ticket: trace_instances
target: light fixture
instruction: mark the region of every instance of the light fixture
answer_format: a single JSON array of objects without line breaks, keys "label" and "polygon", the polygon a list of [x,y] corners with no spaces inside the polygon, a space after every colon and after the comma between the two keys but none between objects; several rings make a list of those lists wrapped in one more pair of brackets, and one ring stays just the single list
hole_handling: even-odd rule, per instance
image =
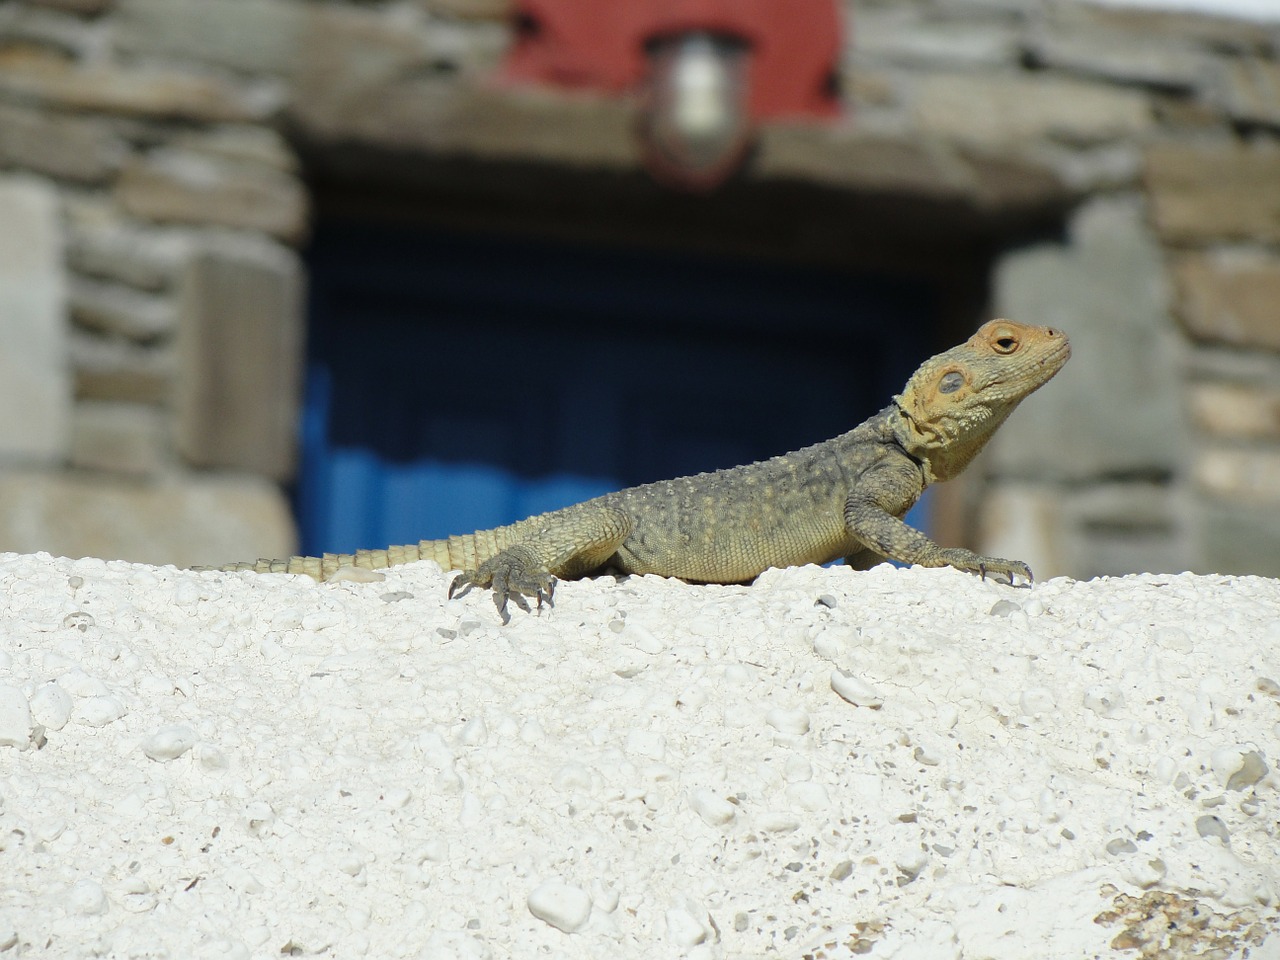
[{"label": "light fixture", "polygon": [[730,176],[748,156],[757,126],[764,123],[829,121],[842,116],[836,78],[842,45],[840,3],[836,0],[512,0],[514,34],[501,75],[506,82],[546,84],[639,99],[641,150],[646,167],[660,182],[688,190],[710,190]]},{"label": "light fixture", "polygon": [[753,127],[747,100],[749,89],[750,49],[743,39],[705,31],[691,31],[652,40],[648,47],[649,74],[643,93],[640,132],[646,165],[657,180],[687,189],[704,190],[717,186],[740,166],[751,142]]}]

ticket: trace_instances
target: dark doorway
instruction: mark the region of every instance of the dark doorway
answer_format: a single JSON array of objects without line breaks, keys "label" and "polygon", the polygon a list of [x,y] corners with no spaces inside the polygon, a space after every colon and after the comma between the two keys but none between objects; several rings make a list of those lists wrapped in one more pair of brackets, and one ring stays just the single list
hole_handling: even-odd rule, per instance
[{"label": "dark doorway", "polygon": [[303,549],[309,553],[381,546],[490,527],[625,486],[760,459],[841,433],[887,403],[919,361],[937,310],[930,285],[759,261],[645,251],[332,219],[320,222],[310,251],[311,305],[303,450],[297,502]]}]

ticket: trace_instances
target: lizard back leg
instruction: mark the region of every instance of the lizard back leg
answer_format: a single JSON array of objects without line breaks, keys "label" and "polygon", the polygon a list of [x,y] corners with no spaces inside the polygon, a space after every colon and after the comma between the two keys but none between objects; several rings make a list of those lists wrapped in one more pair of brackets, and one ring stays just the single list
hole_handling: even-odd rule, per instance
[{"label": "lizard back leg", "polygon": [[504,548],[473,570],[465,570],[450,584],[449,597],[463,596],[474,586],[492,589],[494,602],[504,623],[510,622],[506,604],[512,600],[524,611],[531,612],[526,596],[535,598],[539,607],[545,602],[552,605],[556,578],[579,576],[599,568],[615,553],[631,533],[633,524],[629,516],[616,508],[600,504],[546,516],[546,524],[535,528],[523,539]]}]

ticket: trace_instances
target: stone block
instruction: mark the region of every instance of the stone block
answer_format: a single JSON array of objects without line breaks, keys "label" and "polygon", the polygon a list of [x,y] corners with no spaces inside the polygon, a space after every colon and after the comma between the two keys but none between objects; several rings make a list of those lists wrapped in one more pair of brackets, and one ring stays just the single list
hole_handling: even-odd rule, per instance
[{"label": "stone block", "polygon": [[69,360],[74,374],[75,396],[80,399],[156,404],[164,404],[170,401],[176,376],[175,350],[142,345],[118,338],[110,338],[74,329],[70,338]]},{"label": "stone block", "polygon": [[58,56],[23,48],[0,50],[0,93],[12,99],[72,110],[94,111],[155,119],[191,120],[204,122],[265,120],[281,107],[280,85],[261,81],[237,83],[224,76],[165,68],[121,66],[107,61],[73,62]]},{"label": "stone block", "polygon": [[[1280,299],[1280,257],[1265,251],[1227,250],[1208,254],[1188,254],[1177,259],[1174,272],[1178,294],[1178,315],[1188,333],[1197,340],[1249,348],[1280,351],[1280,316],[1276,313]],[[1279,165],[1275,177],[1280,180]]]},{"label": "stone block", "polygon": [[168,414],[153,405],[134,403],[83,401],[74,405],[70,464],[76,468],[140,476],[154,476],[171,460],[166,454]]},{"label": "stone block", "polygon": [[0,551],[30,553],[42,551],[71,557],[92,556],[156,564],[208,565],[261,556],[289,556],[295,551],[296,534],[286,499],[275,485],[258,478],[214,478],[194,477],[147,483],[82,473],[72,474],[26,470],[0,470]]},{"label": "stone block", "polygon": [[1219,98],[1232,118],[1240,122],[1276,127],[1280,127],[1280,62],[1254,57],[1231,61],[1223,73]]},{"label": "stone block", "polygon": [[248,73],[291,74],[299,64],[302,36],[309,3],[290,0],[120,0],[114,26],[116,44],[128,53],[145,57],[161,57],[216,65]]},{"label": "stone block", "polygon": [[1061,327],[1071,338],[1074,356],[1061,373],[1040,392],[1026,400],[992,440],[987,464],[1001,476],[1086,479],[1132,473],[1144,475],[1177,473],[1185,459],[1185,433],[1179,391],[1178,337],[1169,316],[1169,298],[1162,251],[1146,227],[1142,203],[1133,196],[1092,200],[1073,215],[1068,228],[1068,242],[1033,245],[1008,253],[997,264],[994,281],[995,313],[1020,321]]},{"label": "stone block", "polygon": [[1170,244],[1201,244],[1219,240],[1256,240],[1280,243],[1280,149],[1266,146],[1241,146],[1227,143],[1213,144],[1166,143],[1152,146],[1147,152],[1145,178],[1152,205],[1154,222],[1163,239]]},{"label": "stone block", "polygon": [[67,357],[66,293],[62,262],[63,241],[57,192],[49,183],[34,178],[7,176],[0,177],[0,324],[0,406],[7,414],[0,417],[0,460],[13,461],[57,462],[67,455],[70,433],[71,378]]},{"label": "stone block", "polygon": [[69,303],[72,320],[85,327],[143,343],[169,336],[176,327],[176,306],[172,297],[159,294],[143,292],[119,284],[72,276],[69,287]]},{"label": "stone block", "polygon": [[1254,448],[1206,444],[1197,450],[1192,466],[1192,476],[1199,490],[1218,499],[1244,505],[1264,505],[1273,510],[1280,506],[1280,448]]},{"label": "stone block", "polygon": [[1208,83],[1214,74],[1215,62],[1191,40],[1150,33],[1086,27],[1066,28],[1059,24],[1041,21],[1031,33],[1027,46],[1028,55],[1036,65],[1050,67],[1067,72],[1122,84],[1137,85],[1185,94],[1195,91]]},{"label": "stone block", "polygon": [[1199,429],[1222,439],[1263,440],[1280,440],[1280,387],[1228,382],[1193,382],[1188,389],[1188,404],[1193,424]]},{"label": "stone block", "polygon": [[916,86],[911,116],[921,132],[993,151],[1040,141],[1048,141],[1084,146],[1144,135],[1154,126],[1151,105],[1144,93],[1086,81],[1012,73],[955,73],[925,75]]},{"label": "stone block", "polygon": [[1237,575],[1251,575],[1280,578],[1280,511],[1205,499],[1197,502],[1194,513],[1197,539],[1197,562],[1194,568],[1197,572]]},{"label": "stone block", "polygon": [[178,446],[187,461],[197,466],[238,469],[286,480],[294,469],[301,383],[303,328],[303,272],[295,253],[269,241],[229,237],[222,241],[211,241],[193,257],[182,284],[179,341],[180,375],[177,382]]},{"label": "stone block", "polygon": [[95,15],[105,12],[115,4],[116,0],[27,0],[27,2],[37,5],[84,15]]},{"label": "stone block", "polygon": [[854,16],[852,35],[852,55],[860,62],[883,62],[934,69],[1011,66],[1016,64],[1021,53],[1020,32],[1016,24],[983,19],[941,20],[928,18],[915,8],[903,5],[877,9],[857,10]]},{"label": "stone block", "polygon": [[1128,482],[1105,482],[1070,491],[1061,501],[1063,524],[1069,532],[1068,541],[1075,575],[1079,578],[1124,575],[1134,573],[1180,573],[1193,566],[1194,550],[1191,525],[1187,521],[1186,497],[1180,486],[1135,480]]},{"label": "stone block", "polygon": [[253,165],[290,174],[297,173],[300,166],[298,157],[283,136],[273,128],[261,126],[224,124],[205,130],[178,133],[168,141],[170,145],[182,151],[203,154],[216,159],[246,165]]},{"label": "stone block", "polygon": [[122,208],[132,215],[157,222],[214,225],[263,231],[293,244],[301,241],[306,234],[309,204],[308,192],[297,178],[274,169],[222,161],[203,154],[169,148],[161,148],[127,163],[116,185],[116,195]]},{"label": "stone block", "polygon": [[157,228],[124,221],[115,210],[104,218],[70,218],[66,260],[73,269],[88,276],[117,281],[130,287],[148,291],[160,291],[174,285],[194,245],[195,232],[182,228]]},{"label": "stone block", "polygon": [[1104,483],[1081,488],[1022,482],[994,484],[983,499],[979,515],[979,551],[988,554],[1021,559],[1029,564],[1039,580],[1059,576],[1086,578],[1142,572],[1181,572],[1190,566],[1193,548],[1182,495],[1169,486],[1150,482]]},{"label": "stone block", "polygon": [[[295,78],[290,97],[290,121],[300,135],[319,144],[366,144],[393,151],[482,156],[497,159],[524,159],[612,168],[635,168],[639,161],[634,141],[635,105],[612,97],[569,97],[540,90],[494,90],[484,82],[500,49],[475,51],[466,34],[451,42],[434,27],[428,34],[406,30],[391,18],[360,10],[317,6],[304,42],[305,62]],[[458,81],[467,72],[475,75],[474,83]],[[485,36],[506,34],[496,27]],[[461,58],[479,57],[475,64]]]},{"label": "stone block", "polygon": [[1201,46],[1228,53],[1258,53],[1274,48],[1278,36],[1274,23],[1240,16],[1212,16],[1212,6],[1207,3],[1141,5],[1113,1],[1102,3],[1058,3],[1044,6],[1050,15],[1049,26],[1061,30],[1085,30],[1147,38],[1158,38],[1173,45],[1189,40]]},{"label": "stone block", "polygon": [[978,513],[976,550],[984,554],[1022,560],[1029,565],[1038,580],[1076,574],[1070,554],[1061,506],[1062,494],[1056,487],[1022,483],[1000,483],[989,486],[984,493]]},{"label": "stone block", "polygon": [[438,16],[466,20],[483,20],[505,22],[513,12],[514,6],[511,0],[418,0],[422,7],[430,13]]},{"label": "stone block", "polygon": [[1053,144],[1036,149],[1036,158],[1053,171],[1070,191],[1073,198],[1134,187],[1141,184],[1144,155],[1140,145],[1131,140],[1082,148]]},{"label": "stone block", "polygon": [[115,175],[128,153],[127,145],[103,119],[65,116],[0,104],[0,164],[21,167],[31,171],[81,183],[103,183]]},{"label": "stone block", "polygon": [[814,126],[775,125],[762,130],[750,174],[761,179],[812,180],[856,191],[960,201],[989,215],[1012,210],[1061,205],[1067,195],[1066,188],[1053,172],[1030,160],[960,152],[937,143],[922,142],[918,137],[876,135],[857,128],[833,130]]},{"label": "stone block", "polygon": [[30,3],[19,3],[0,5],[0,43],[7,45],[25,44],[35,46],[44,46],[78,57],[93,54],[95,46],[100,46],[100,36],[90,23],[70,11],[55,10]]}]

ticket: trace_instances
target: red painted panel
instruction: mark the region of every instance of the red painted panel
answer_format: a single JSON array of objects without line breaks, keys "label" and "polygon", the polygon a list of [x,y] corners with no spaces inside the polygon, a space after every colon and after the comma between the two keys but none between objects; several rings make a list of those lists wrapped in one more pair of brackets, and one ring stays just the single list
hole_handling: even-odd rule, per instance
[{"label": "red painted panel", "polygon": [[505,75],[508,79],[620,93],[640,87],[646,76],[645,46],[652,40],[695,29],[741,37],[751,48],[749,111],[755,120],[789,117],[831,117],[841,111],[833,79],[840,52],[842,23],[834,0],[516,0],[517,38],[507,58]]}]

